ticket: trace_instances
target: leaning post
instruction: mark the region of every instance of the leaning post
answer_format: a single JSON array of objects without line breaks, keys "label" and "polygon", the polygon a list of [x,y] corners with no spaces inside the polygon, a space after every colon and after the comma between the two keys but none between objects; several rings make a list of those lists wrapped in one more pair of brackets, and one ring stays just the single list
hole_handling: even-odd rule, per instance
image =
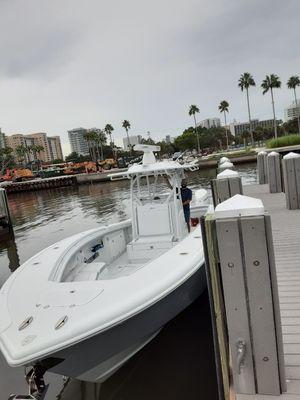
[{"label": "leaning post", "polygon": [[279,193],[283,191],[282,179],[281,172],[281,161],[279,153],[273,151],[268,154],[267,159],[267,175],[269,186],[270,193]]},{"label": "leaning post", "polygon": [[279,395],[286,390],[286,386],[283,353],[283,345],[280,316],[278,289],[275,264],[270,216],[265,211],[261,200],[240,195],[235,196],[219,204],[213,213],[202,219],[202,226],[206,259],[206,266],[211,307],[215,316],[214,326],[219,340],[215,340],[216,354],[216,361],[220,360],[219,364],[223,379],[223,388],[228,388],[228,381],[229,359],[226,355],[226,332],[228,332],[228,338],[235,394],[242,394]]}]

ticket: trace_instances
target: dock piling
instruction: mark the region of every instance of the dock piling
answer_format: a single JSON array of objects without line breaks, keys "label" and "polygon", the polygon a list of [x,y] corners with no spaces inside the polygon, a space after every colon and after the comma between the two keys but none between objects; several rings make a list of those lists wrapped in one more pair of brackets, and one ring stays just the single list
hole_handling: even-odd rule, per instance
[{"label": "dock piling", "polygon": [[281,166],[281,161],[279,153],[272,151],[267,156],[267,181],[268,179],[270,193],[279,193],[283,191],[282,185]]},{"label": "dock piling", "polygon": [[218,167],[218,172],[221,172],[227,169],[233,169],[234,167],[233,163],[232,163],[229,161],[225,161],[223,162],[219,162]]},{"label": "dock piling", "polygon": [[283,157],[282,164],[283,174],[284,188],[286,199],[286,205],[287,209],[300,209],[300,155],[296,153],[291,152]]},{"label": "dock piling", "polygon": [[233,171],[229,169],[225,169],[225,170],[217,175],[217,178],[211,181],[211,187],[214,205],[215,206],[220,203],[224,201],[237,194],[243,194],[242,184],[241,179],[237,171]]},{"label": "dock piling", "polygon": [[264,184],[268,183],[267,163],[267,152],[263,151],[262,151],[258,153],[257,158],[257,162],[258,180],[259,184]]},{"label": "dock piling", "polygon": [[0,189],[0,233],[5,233],[8,231],[12,231],[12,222],[9,209],[7,196],[6,191],[5,189],[1,188]]},{"label": "dock piling", "polygon": [[[208,241],[206,254],[208,254],[206,263],[210,269],[214,265],[214,270],[210,270],[212,276],[219,276],[217,284],[213,282],[213,290],[210,302],[217,317],[223,309],[216,309],[215,304],[223,304],[218,299],[222,298],[225,305],[224,320],[227,327],[235,392],[241,394],[279,395],[286,390],[283,354],[283,347],[279,308],[279,300],[274,257],[270,216],[265,213],[263,204],[261,200],[240,195],[236,195],[218,205],[212,215],[205,219],[205,236]],[[218,329],[219,345],[223,342],[223,330]],[[222,371],[229,370],[224,365]],[[219,352],[223,351],[221,345]]]}]

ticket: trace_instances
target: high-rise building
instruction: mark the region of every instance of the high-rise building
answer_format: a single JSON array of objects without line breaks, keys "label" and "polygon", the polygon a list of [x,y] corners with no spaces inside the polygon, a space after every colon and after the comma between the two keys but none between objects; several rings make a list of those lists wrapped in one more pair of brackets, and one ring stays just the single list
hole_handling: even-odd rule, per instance
[{"label": "high-rise building", "polygon": [[26,138],[24,135],[20,134],[13,134],[13,135],[5,137],[5,142],[6,146],[12,148],[14,157],[18,160],[23,159],[27,162],[34,160],[32,155],[28,153],[23,155],[18,152],[17,149],[22,146],[24,147],[28,147],[34,144],[34,140],[30,138]]},{"label": "high-rise building", "polygon": [[25,138],[24,135],[20,134],[12,134],[14,135],[6,136],[5,138],[6,146],[12,148],[13,151],[16,155],[16,149],[21,146],[26,146]]},{"label": "high-rise building", "polygon": [[[234,136],[239,135],[246,131],[250,132],[250,126],[249,122],[245,122],[241,123],[234,122],[234,123],[229,124],[231,134]],[[252,129],[255,130],[255,128],[259,127],[264,128],[273,128],[274,126],[274,119],[264,120],[254,119],[256,120],[251,120]],[[277,120],[277,126],[281,124],[282,124],[282,120]]]},{"label": "high-rise building", "polygon": [[208,118],[202,121],[197,125],[207,129],[215,127],[220,127],[221,125],[220,118],[216,118],[218,117],[214,118]]},{"label": "high-rise building", "polygon": [[80,155],[89,155],[89,149],[88,144],[85,138],[85,134],[89,131],[87,129],[83,128],[76,128],[69,131],[68,130],[68,135],[71,148],[71,151],[76,153]]},{"label": "high-rise building", "polygon": [[52,161],[55,160],[59,159],[63,160],[63,155],[61,146],[60,137],[58,136],[47,137],[49,149]]},{"label": "high-rise building", "polygon": [[42,146],[44,150],[40,151],[39,154],[39,159],[44,162],[51,162],[52,160],[48,142],[48,139],[46,133],[40,132],[42,133],[35,133],[26,135],[26,138],[29,138],[34,139],[34,144],[37,145]]},{"label": "high-rise building", "polygon": [[1,131],[1,127],[0,130],[0,149],[2,149],[6,147],[5,140],[5,136],[3,132]]},{"label": "high-rise building", "polygon": [[59,136],[47,137],[46,133],[33,133],[28,135],[18,134],[14,134],[10,136],[5,136],[5,143],[7,147],[12,147],[14,156],[17,159],[23,158],[27,162],[33,161],[35,157],[34,154],[29,152],[23,155],[18,154],[17,150],[20,146],[29,147],[38,145],[43,147],[42,151],[38,152],[38,157],[40,161],[46,162],[50,162],[58,158],[63,158]]},{"label": "high-rise building", "polygon": [[134,136],[129,136],[129,140],[130,141],[128,142],[128,138],[127,137],[123,138],[123,144],[125,152],[130,150],[129,146],[129,142],[131,143],[130,144],[131,147],[135,145],[136,144],[140,144],[142,140],[142,136],[141,135],[138,135]]},{"label": "high-rise building", "polygon": [[286,121],[296,118],[300,117],[300,101],[298,98],[297,100],[297,104],[296,101],[295,101],[284,110],[285,116]]}]

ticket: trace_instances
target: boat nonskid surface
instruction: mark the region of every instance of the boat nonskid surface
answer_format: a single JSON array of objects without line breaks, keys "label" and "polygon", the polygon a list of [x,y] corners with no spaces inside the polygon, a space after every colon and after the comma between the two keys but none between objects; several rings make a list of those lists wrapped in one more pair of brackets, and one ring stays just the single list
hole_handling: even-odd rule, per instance
[{"label": "boat nonskid surface", "polygon": [[[204,262],[200,229],[196,228],[189,236],[180,242],[173,248],[141,268],[137,269],[134,274],[121,276],[117,279],[80,282],[60,282],[48,280],[50,270],[39,264],[34,265],[34,260],[40,259],[51,247],[41,252],[26,263],[27,267],[23,266],[17,277],[14,277],[14,286],[9,285],[1,295],[0,307],[1,317],[0,343],[1,349],[10,365],[16,366],[31,362],[46,355],[110,328],[133,316],[165,296],[190,277]],[[35,320],[24,330],[18,330],[20,323],[31,314]],[[55,329],[58,320],[67,315],[67,321],[62,329]],[[85,234],[73,236],[73,243],[80,241]],[[59,297],[63,298],[67,292],[69,300],[64,300],[64,304],[59,304]],[[68,239],[65,243],[68,250],[72,245],[72,240]],[[35,279],[32,283],[32,268],[36,268]],[[24,302],[17,301],[19,296],[24,297]],[[89,236],[93,235],[97,230],[87,232]],[[72,295],[77,296],[77,303],[72,300]],[[48,304],[51,299],[55,299],[56,303]],[[4,324],[2,317],[5,313]],[[47,292],[50,293],[47,299]]]}]

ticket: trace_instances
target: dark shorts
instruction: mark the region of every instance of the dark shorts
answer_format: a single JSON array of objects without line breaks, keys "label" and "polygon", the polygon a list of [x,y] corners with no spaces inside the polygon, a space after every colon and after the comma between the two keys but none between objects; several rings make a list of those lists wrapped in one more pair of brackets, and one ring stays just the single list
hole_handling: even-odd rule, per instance
[{"label": "dark shorts", "polygon": [[185,208],[183,208],[184,212],[184,215],[186,223],[188,224],[190,220],[190,208],[183,207]]}]

